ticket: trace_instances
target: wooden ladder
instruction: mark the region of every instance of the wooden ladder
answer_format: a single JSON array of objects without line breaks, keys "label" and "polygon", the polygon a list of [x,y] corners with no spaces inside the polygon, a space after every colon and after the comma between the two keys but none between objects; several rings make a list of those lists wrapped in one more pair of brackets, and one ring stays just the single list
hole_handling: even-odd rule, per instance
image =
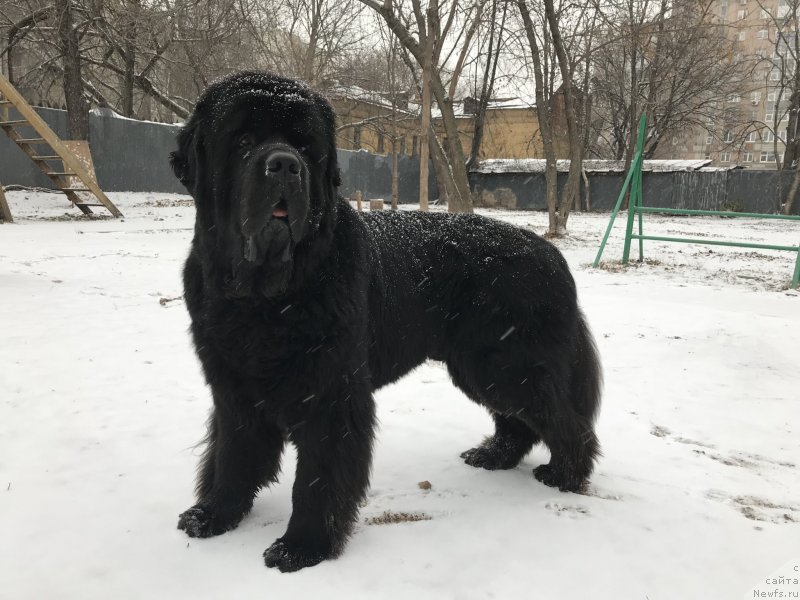
[{"label": "wooden ladder", "polygon": [[[104,206],[115,218],[123,216],[114,204],[110,201],[78,158],[51,129],[4,76],[0,73],[0,127],[22,150],[53,183],[55,187],[65,193],[68,199],[85,214],[92,214],[91,206]],[[22,134],[17,128],[33,128],[35,135]],[[11,118],[10,112],[13,107],[19,114],[20,118]],[[81,196],[81,192],[93,194],[94,198]],[[79,186],[74,183],[75,178],[80,182]]]}]

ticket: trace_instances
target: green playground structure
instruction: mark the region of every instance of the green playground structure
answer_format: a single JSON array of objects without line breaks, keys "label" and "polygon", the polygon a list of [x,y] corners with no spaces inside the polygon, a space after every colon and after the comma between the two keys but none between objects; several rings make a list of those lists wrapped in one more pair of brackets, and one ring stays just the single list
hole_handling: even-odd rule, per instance
[{"label": "green playground structure", "polygon": [[[622,262],[626,265],[629,261],[632,240],[639,240],[639,263],[643,260],[644,251],[643,246],[644,240],[750,248],[795,252],[797,254],[791,287],[797,289],[800,284],[800,245],[792,246],[700,239],[643,235],[643,213],[653,213],[767,219],[800,221],[800,216],[750,213],[740,212],[678,209],[643,206],[642,179],[643,151],[646,128],[646,116],[640,118],[636,151],[598,251],[592,267],[598,267],[609,236],[627,191],[631,189]],[[634,219],[638,220],[638,233],[634,233]]]}]

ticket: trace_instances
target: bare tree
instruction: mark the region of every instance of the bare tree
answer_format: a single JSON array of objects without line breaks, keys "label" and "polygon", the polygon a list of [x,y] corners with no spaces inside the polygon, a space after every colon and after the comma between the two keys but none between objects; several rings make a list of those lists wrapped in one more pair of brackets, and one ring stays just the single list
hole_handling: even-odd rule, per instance
[{"label": "bare tree", "polygon": [[[588,77],[587,59],[590,55],[597,10],[588,2],[555,5],[553,0],[517,0],[534,76],[537,114],[545,159],[546,196],[549,215],[548,236],[565,236],[571,207],[579,196],[583,156],[587,138],[584,132],[589,105],[586,93],[575,86],[575,79],[586,81]],[[559,199],[557,183],[557,133],[555,124],[557,113],[561,116],[560,120],[566,127],[566,145],[570,159],[570,168],[567,181]]]},{"label": "bare tree", "polygon": [[644,156],[652,157],[664,139],[700,130],[723,140],[723,131],[729,144],[741,139],[756,128],[752,118],[740,111],[737,100],[751,91],[755,61],[740,52],[729,26],[713,18],[714,0],[606,0],[601,6],[602,31],[593,62],[594,127],[596,132],[591,149],[597,156],[623,159],[629,165],[634,149],[637,125],[642,114],[647,115],[649,125]]},{"label": "bare tree", "polygon": [[258,2],[252,8],[249,24],[260,62],[265,66],[283,75],[302,79],[314,87],[325,87],[331,80],[344,78],[348,75],[342,59],[359,49],[366,34],[359,26],[364,7],[358,0],[275,0],[271,2]]},{"label": "bare tree", "polygon": [[481,48],[478,55],[484,55],[484,65],[482,78],[480,82],[480,91],[476,99],[475,114],[473,122],[473,133],[467,165],[468,170],[475,168],[478,163],[483,138],[485,121],[489,103],[494,91],[497,77],[498,65],[505,41],[506,29],[506,22],[508,11],[508,3],[497,0],[492,0],[488,23],[488,31],[481,41],[485,46],[485,50]]},{"label": "bare tree", "polygon": [[[483,14],[485,0],[471,0],[465,3],[454,0],[429,0],[427,7],[423,7],[421,0],[385,0],[382,4],[375,0],[359,0],[376,12],[384,21],[419,67],[426,64],[426,48],[430,48],[431,69],[429,78],[423,78],[430,84],[432,94],[441,113],[442,123],[445,134],[440,154],[436,147],[431,148],[434,165],[438,164],[437,175],[440,191],[444,190],[448,201],[448,210],[456,212],[472,212],[472,200],[467,174],[466,161],[454,111],[454,95],[468,55],[473,45],[475,34]],[[447,164],[442,164],[443,157]]]},{"label": "bare tree", "polygon": [[[762,14],[767,18],[775,33],[774,39],[770,39],[774,49],[773,57],[763,57],[768,66],[765,75],[768,92],[768,103],[767,112],[772,114],[771,128],[773,145],[773,154],[778,169],[794,170],[794,177],[783,202],[783,209],[786,214],[791,213],[800,185],[800,133],[798,129],[800,122],[800,39],[798,35],[800,0],[784,0],[776,6],[757,0]],[[782,131],[780,124],[787,119],[786,129]],[[782,160],[779,144],[783,146],[784,152]]]}]

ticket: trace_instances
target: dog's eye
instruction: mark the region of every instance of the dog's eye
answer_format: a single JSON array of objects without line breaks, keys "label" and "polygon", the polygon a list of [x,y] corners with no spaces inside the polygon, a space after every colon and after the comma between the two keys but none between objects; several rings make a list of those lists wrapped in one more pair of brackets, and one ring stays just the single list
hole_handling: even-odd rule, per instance
[{"label": "dog's eye", "polygon": [[247,133],[240,136],[237,140],[237,146],[241,148],[251,148],[254,144],[254,140],[252,134]]}]

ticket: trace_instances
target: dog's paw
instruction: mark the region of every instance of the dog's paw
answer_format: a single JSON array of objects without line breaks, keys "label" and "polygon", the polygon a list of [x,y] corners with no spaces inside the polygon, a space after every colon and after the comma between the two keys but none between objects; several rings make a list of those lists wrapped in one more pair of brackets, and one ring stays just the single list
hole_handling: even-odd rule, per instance
[{"label": "dog's paw", "polygon": [[233,529],[239,524],[240,520],[223,519],[214,514],[211,510],[203,506],[197,505],[185,511],[179,516],[178,529],[182,530],[190,537],[206,538],[222,534]]},{"label": "dog's paw", "polygon": [[291,572],[315,565],[330,557],[327,553],[312,550],[305,548],[301,545],[288,544],[283,538],[278,538],[263,554],[264,560],[267,567],[276,567],[282,572]]},{"label": "dog's paw", "polygon": [[549,464],[537,466],[533,471],[534,477],[540,482],[548,486],[557,488],[563,492],[581,492],[587,487],[587,481],[583,478],[557,468]]},{"label": "dog's paw", "polygon": [[473,467],[491,470],[511,469],[517,465],[519,461],[517,457],[511,457],[506,455],[493,446],[481,446],[465,451],[460,455],[466,464]]}]

